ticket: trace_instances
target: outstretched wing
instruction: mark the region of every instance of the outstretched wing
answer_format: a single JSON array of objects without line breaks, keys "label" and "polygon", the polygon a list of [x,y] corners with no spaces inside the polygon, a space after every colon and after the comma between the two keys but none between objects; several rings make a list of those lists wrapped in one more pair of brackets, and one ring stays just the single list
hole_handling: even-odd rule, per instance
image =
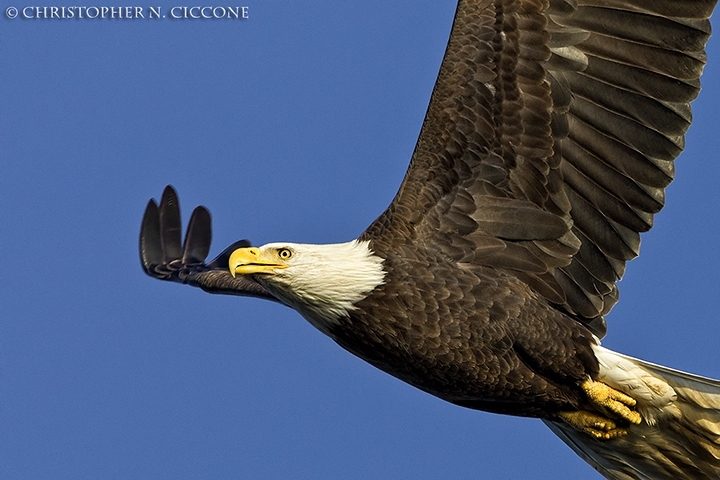
[{"label": "outstretched wing", "polygon": [[457,261],[492,266],[525,280],[534,290],[604,336],[604,316],[618,300],[616,281],[623,275],[626,262],[639,254],[640,233],[651,229],[653,217],[664,205],[664,189],[674,177],[673,161],[684,147],[684,134],[691,123],[690,101],[696,97],[705,60],[704,47],[710,32],[709,17],[717,0],[497,0],[460,0],[449,42],[410,167],[394,201],[363,235],[379,250],[390,250],[407,241],[443,252]]},{"label": "outstretched wing", "polygon": [[184,242],[181,244],[181,221],[179,204],[176,192],[170,185],[164,190],[159,207],[153,199],[148,202],[142,222],[140,237],[140,258],[143,269],[150,276],[158,279],[197,286],[210,293],[257,297],[278,301],[260,285],[247,276],[231,276],[228,266],[229,255],[237,248],[251,246],[249,240],[241,240],[232,244],[207,265],[205,260],[210,250],[212,234],[210,212],[203,206],[196,207],[191,216]]}]

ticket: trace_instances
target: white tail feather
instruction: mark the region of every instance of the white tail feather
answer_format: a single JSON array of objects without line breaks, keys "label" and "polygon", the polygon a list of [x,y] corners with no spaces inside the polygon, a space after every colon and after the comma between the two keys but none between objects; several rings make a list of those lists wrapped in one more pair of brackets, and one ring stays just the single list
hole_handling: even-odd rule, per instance
[{"label": "white tail feather", "polygon": [[640,425],[630,425],[626,436],[608,440],[598,440],[561,422],[544,421],[552,430],[577,453],[608,479],[658,480],[663,479],[720,479],[720,381],[710,379],[674,370],[613,352],[598,346],[595,352],[601,364],[599,380],[635,398],[644,420]]}]

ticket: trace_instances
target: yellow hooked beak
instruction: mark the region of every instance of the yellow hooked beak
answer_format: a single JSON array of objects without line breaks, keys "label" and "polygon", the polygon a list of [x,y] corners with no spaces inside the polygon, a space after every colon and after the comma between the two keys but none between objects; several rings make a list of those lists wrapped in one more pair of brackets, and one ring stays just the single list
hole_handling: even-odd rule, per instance
[{"label": "yellow hooked beak", "polygon": [[238,274],[244,275],[251,274],[273,274],[278,269],[283,269],[289,266],[283,263],[279,263],[281,260],[274,255],[274,251],[265,252],[256,247],[246,247],[237,249],[230,255],[229,262],[230,272],[234,278]]}]

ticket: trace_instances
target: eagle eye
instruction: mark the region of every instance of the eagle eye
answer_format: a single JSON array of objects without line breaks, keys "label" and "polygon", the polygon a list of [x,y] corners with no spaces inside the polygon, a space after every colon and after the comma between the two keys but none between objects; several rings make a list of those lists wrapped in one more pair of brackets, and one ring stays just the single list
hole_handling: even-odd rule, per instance
[{"label": "eagle eye", "polygon": [[290,249],[284,248],[280,248],[277,253],[280,258],[284,260],[289,260],[292,256],[292,252]]}]

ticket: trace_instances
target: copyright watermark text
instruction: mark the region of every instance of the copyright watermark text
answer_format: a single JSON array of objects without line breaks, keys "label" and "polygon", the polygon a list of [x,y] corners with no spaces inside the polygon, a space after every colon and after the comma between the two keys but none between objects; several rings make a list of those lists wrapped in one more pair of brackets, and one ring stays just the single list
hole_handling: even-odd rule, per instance
[{"label": "copyright watermark text", "polygon": [[249,6],[177,6],[171,7],[151,6],[147,7],[139,6],[120,6],[116,7],[102,6],[27,6],[20,8],[10,6],[5,9],[6,18],[37,19],[162,19],[166,18],[177,19],[249,19]]}]

